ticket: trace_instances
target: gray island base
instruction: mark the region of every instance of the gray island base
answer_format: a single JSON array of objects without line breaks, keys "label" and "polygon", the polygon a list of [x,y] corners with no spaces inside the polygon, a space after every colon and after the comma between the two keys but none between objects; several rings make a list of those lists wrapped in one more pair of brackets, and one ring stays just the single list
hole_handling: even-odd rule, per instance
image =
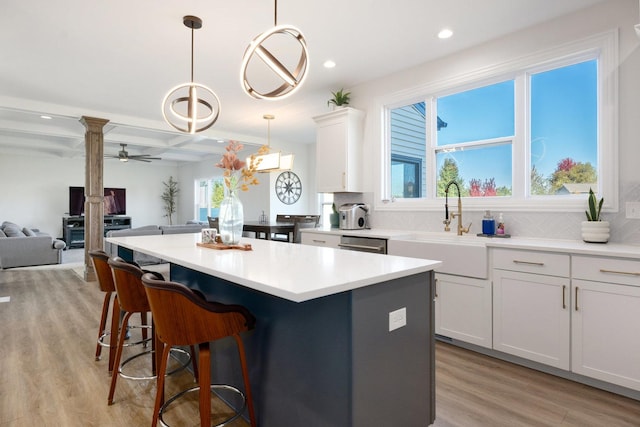
[{"label": "gray island base", "polygon": [[[260,427],[326,427],[427,426],[433,423],[435,414],[433,271],[428,271],[302,302],[295,302],[258,291],[172,263],[170,267],[171,279],[203,292],[209,300],[244,305],[257,317],[256,329],[244,335],[256,414]],[[212,346],[212,382],[242,385],[242,380],[236,349],[231,340],[222,340]],[[390,332],[390,312],[406,308],[407,325]]]}]

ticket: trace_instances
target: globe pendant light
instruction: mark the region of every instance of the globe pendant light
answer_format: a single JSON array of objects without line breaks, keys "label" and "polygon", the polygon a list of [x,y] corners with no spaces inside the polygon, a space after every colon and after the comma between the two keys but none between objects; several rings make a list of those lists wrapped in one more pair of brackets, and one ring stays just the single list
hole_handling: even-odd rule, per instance
[{"label": "globe pendant light", "polygon": [[[301,87],[306,77],[309,66],[308,51],[306,41],[301,31],[295,27],[288,25],[277,25],[277,0],[275,0],[274,27],[254,38],[244,53],[240,74],[242,89],[250,96],[254,98],[271,100],[284,98],[291,95]],[[266,44],[273,36],[276,40],[279,36],[283,36],[298,43],[300,48],[300,56],[294,71],[289,70],[277,56],[268,50]],[[266,66],[267,70],[273,73],[275,79],[282,82],[279,86],[265,91],[258,90],[249,80],[247,70],[250,65],[256,62],[255,57],[259,58]]]},{"label": "globe pendant light", "polygon": [[202,27],[202,20],[194,16],[183,16],[183,22],[186,27],[191,28],[191,81],[172,88],[165,96],[162,105],[162,113],[166,122],[178,131],[192,134],[206,130],[217,121],[221,109],[219,98],[209,87],[193,82],[194,70],[194,31]]}]

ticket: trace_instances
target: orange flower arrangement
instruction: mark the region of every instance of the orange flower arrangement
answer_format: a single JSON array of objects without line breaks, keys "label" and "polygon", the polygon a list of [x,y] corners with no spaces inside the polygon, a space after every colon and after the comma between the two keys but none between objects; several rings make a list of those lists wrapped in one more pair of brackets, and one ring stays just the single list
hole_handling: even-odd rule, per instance
[{"label": "orange flower arrangement", "polygon": [[238,153],[245,147],[239,142],[231,139],[220,162],[214,166],[224,169],[223,175],[225,184],[231,193],[236,191],[239,185],[241,191],[248,191],[250,185],[256,185],[260,183],[254,174],[262,159],[255,157],[269,153],[269,147],[266,145],[261,146],[257,153],[251,155],[249,159],[249,166],[247,166],[247,162],[243,161],[238,158]]}]

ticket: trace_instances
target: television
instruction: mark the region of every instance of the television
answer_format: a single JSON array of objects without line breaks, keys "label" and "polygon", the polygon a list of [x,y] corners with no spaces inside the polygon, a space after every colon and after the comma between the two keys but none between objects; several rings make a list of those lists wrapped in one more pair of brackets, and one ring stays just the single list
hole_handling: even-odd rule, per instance
[{"label": "television", "polygon": [[[126,215],[126,189],[120,188],[104,187],[104,215]],[[84,187],[79,187],[71,186],[69,189],[69,216],[80,216],[84,214],[84,205],[85,201],[84,192]]]}]

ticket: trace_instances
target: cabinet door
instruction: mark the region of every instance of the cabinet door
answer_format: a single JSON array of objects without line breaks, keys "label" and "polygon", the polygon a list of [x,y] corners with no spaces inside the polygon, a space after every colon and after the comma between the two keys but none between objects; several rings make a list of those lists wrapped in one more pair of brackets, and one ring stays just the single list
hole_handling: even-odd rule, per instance
[{"label": "cabinet door", "polygon": [[577,373],[640,391],[640,287],[586,281],[573,279],[572,284],[572,294],[574,298],[572,306],[572,370]]},{"label": "cabinet door", "polygon": [[493,276],[493,349],[559,368],[568,370],[570,365],[570,282],[568,278],[548,276],[493,269]]},{"label": "cabinet door", "polygon": [[345,122],[334,122],[330,123],[324,123],[317,127],[316,165],[317,171],[317,192],[327,192],[346,191],[346,178],[347,161],[346,138],[347,134]]},{"label": "cabinet door", "polygon": [[361,164],[362,160],[362,141],[364,112],[351,108],[344,108],[313,118],[317,125],[316,132],[316,184],[318,192],[362,192]]},{"label": "cabinet door", "polygon": [[490,281],[442,274],[436,274],[435,317],[435,333],[441,335],[488,348],[492,348],[492,294]]}]

